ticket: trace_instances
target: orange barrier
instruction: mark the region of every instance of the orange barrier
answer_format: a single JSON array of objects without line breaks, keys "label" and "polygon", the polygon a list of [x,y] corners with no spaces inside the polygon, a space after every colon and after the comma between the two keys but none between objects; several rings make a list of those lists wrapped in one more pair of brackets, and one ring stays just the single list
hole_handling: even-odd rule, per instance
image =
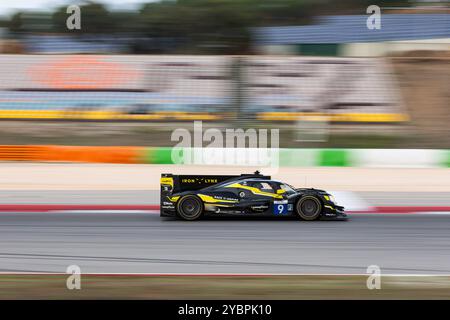
[{"label": "orange barrier", "polygon": [[101,146],[102,147],[92,146],[68,146],[45,145],[41,146],[0,146],[0,161],[46,161],[69,162],[113,163],[140,163],[145,156],[145,148],[141,147]]},{"label": "orange barrier", "polygon": [[41,146],[32,146],[10,145],[0,145],[0,161],[36,161],[36,159],[40,157],[41,153]]},{"label": "orange barrier", "polygon": [[102,147],[92,146],[42,146],[40,158],[36,161],[47,161],[70,162],[82,162],[105,163],[138,163],[139,161],[141,147],[101,146]]}]

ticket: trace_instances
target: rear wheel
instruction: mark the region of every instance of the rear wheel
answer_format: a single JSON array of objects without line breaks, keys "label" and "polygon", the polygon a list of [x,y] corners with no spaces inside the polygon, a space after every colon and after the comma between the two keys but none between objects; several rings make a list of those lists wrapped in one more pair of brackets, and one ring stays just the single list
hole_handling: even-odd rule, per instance
[{"label": "rear wheel", "polygon": [[197,197],[192,195],[188,195],[183,197],[178,201],[177,206],[177,212],[179,217],[185,220],[191,221],[196,220],[200,218],[203,212],[203,204],[201,200]]},{"label": "rear wheel", "polygon": [[304,220],[310,221],[318,219],[320,217],[322,210],[322,204],[320,200],[316,197],[314,196],[305,196],[300,199],[299,200],[296,205],[296,211],[299,217]]}]

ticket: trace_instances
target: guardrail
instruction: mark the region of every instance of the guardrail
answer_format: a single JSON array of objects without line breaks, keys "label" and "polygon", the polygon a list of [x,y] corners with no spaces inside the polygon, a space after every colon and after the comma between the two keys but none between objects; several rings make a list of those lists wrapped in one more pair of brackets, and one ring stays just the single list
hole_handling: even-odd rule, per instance
[{"label": "guardrail", "polygon": [[[159,111],[136,114],[118,111],[104,110],[99,109],[97,110],[84,111],[78,110],[0,110],[0,119],[5,120],[21,120],[25,119],[40,120],[63,120],[86,121],[151,121],[155,122],[160,121],[190,121],[194,120],[213,121],[218,121],[237,116],[224,113],[173,112]],[[291,112],[255,112],[255,119],[261,121],[292,122],[303,120],[304,121],[317,121],[321,122],[326,121],[334,123],[399,123],[406,122],[410,120],[408,115],[400,113],[317,113]]]},{"label": "guardrail", "polygon": [[[272,150],[268,149],[277,157],[276,165],[283,167],[307,167],[326,166],[349,167],[390,167],[425,168],[450,167],[450,150],[393,149],[276,149]],[[48,162],[76,162],[99,163],[148,164],[174,164],[171,147],[108,146],[69,146],[47,145],[27,145],[23,146],[3,145],[0,149],[0,161],[25,161]],[[191,155],[189,164],[200,165],[207,165],[212,148],[185,148],[177,150],[186,155]],[[238,154],[242,155],[241,150],[230,148],[221,150],[225,159]],[[248,154],[255,154],[254,152],[261,152],[261,149],[254,150],[242,149]]]}]

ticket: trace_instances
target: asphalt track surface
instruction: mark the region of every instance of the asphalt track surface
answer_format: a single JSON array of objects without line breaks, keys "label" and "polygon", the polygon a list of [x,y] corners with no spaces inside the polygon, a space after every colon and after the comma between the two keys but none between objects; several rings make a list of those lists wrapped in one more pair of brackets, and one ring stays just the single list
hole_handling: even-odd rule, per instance
[{"label": "asphalt track surface", "polygon": [[72,212],[56,213],[0,213],[0,272],[65,272],[68,265],[77,264],[84,273],[291,273],[364,274],[368,265],[378,265],[384,274],[450,274],[450,215],[445,213],[435,214],[370,215],[366,214],[352,215],[348,221],[328,221],[306,222],[294,220],[256,220],[228,219],[187,222],[170,219],[161,219],[157,213]]}]

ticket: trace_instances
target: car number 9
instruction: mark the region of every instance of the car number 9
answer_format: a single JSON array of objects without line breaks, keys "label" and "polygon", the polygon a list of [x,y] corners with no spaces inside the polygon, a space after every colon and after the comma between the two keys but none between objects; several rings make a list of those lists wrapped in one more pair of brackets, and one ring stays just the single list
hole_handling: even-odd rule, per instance
[{"label": "car number 9", "polygon": [[275,204],[274,207],[274,214],[285,214],[287,211],[287,205],[285,204]]}]

